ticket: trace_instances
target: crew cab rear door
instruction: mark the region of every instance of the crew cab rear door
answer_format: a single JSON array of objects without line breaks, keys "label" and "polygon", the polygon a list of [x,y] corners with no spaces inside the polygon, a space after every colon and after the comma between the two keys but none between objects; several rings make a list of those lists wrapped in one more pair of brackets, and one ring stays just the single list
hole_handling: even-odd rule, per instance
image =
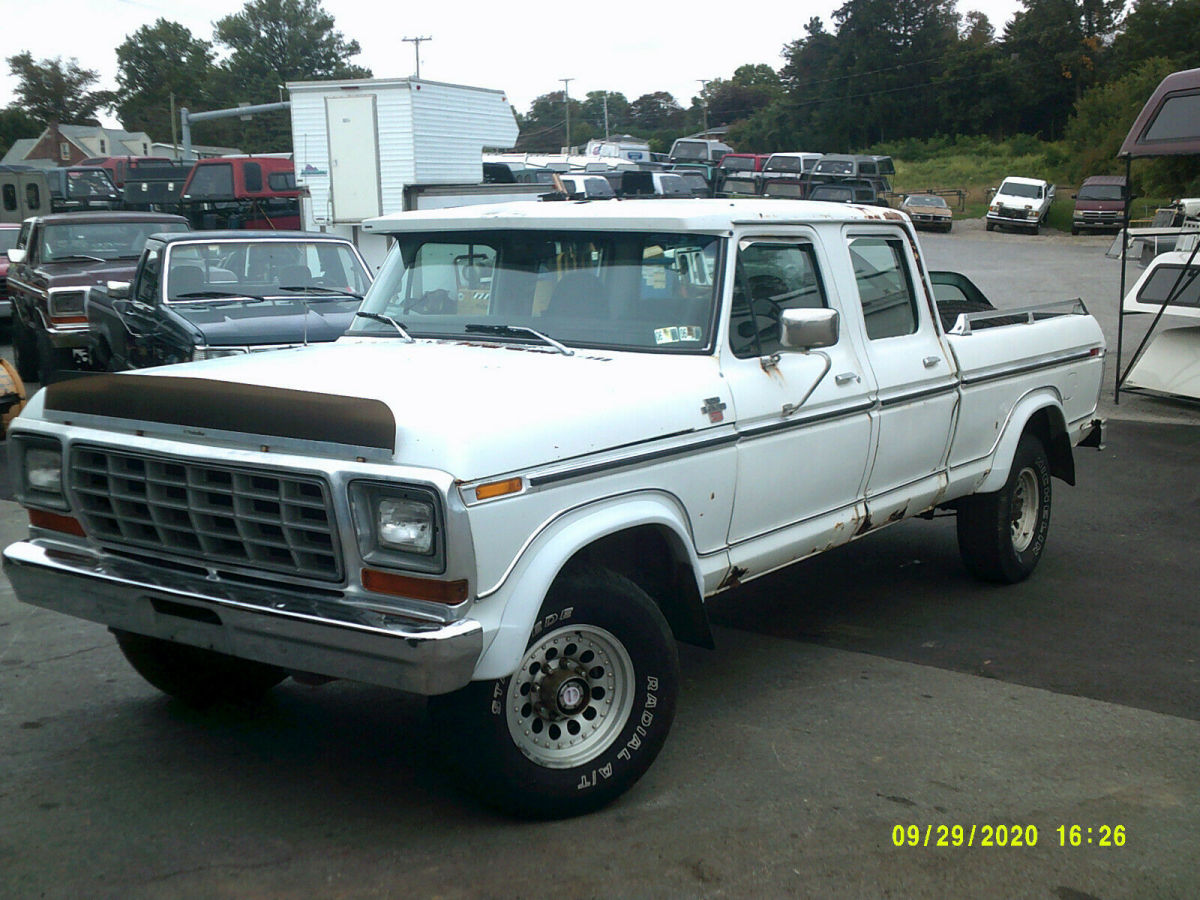
[{"label": "crew cab rear door", "polygon": [[953,358],[943,344],[908,235],[900,226],[856,224],[845,229],[845,243],[862,317],[855,324],[862,329],[862,342],[876,388],[877,442],[866,485],[867,508],[873,524],[880,524],[896,514],[910,514],[929,506],[943,486],[947,450],[958,403],[958,379]]}]

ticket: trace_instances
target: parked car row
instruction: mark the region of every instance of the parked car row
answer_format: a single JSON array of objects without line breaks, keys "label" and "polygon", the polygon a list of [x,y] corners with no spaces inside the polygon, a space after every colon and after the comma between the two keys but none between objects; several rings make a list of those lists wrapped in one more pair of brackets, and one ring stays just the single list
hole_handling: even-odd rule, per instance
[{"label": "parked car row", "polygon": [[299,196],[292,159],[278,156],[237,156],[178,163],[163,159],[153,161],[121,157],[92,159],[85,165],[57,168],[41,168],[30,166],[0,166],[0,222],[18,224],[33,216],[75,211],[123,210],[170,213],[185,216],[195,228],[263,228],[294,229],[300,227]]},{"label": "parked car row", "polygon": [[59,378],[64,371],[115,371],[334,340],[348,327],[373,276],[352,242],[318,233],[267,231],[191,231],[187,219],[169,214],[110,211],[34,216],[21,225],[13,248],[5,253],[9,268],[5,281],[12,301],[12,339],[17,370],[23,379],[47,384]]}]

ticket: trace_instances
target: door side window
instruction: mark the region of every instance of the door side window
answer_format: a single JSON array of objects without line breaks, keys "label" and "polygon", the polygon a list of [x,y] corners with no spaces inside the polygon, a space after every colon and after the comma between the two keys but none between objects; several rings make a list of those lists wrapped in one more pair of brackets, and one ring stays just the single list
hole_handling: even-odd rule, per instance
[{"label": "door side window", "polygon": [[902,239],[879,236],[851,237],[849,244],[850,255],[854,270],[868,338],[874,340],[916,333],[918,326],[916,300],[911,277],[906,263]]},{"label": "door side window", "polygon": [[161,265],[160,254],[158,250],[152,250],[146,253],[138,272],[135,299],[141,302],[152,305],[158,301]]},{"label": "door side window", "polygon": [[783,309],[820,308],[828,306],[812,244],[748,240],[741,243],[736,264],[730,326],[730,345],[734,355],[741,358],[766,356],[781,351],[780,324]]},{"label": "door side window", "polygon": [[40,208],[41,201],[39,188],[37,184],[30,183],[26,185],[26,205],[29,211],[33,211]]}]

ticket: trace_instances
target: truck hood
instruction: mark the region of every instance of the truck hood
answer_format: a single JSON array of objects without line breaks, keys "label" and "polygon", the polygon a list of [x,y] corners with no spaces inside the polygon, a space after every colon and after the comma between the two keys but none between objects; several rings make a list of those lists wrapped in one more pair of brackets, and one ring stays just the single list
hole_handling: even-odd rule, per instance
[{"label": "truck hood", "polygon": [[378,400],[391,409],[396,425],[394,460],[401,464],[440,469],[465,482],[667,436],[715,427],[705,406],[709,397],[733,405],[714,357],[580,351],[569,357],[549,348],[469,342],[345,338],[336,343],[145,370],[133,377],[188,377]]},{"label": "truck hood", "polygon": [[295,344],[307,342],[326,342],[335,340],[347,329],[361,303],[360,299],[348,298],[344,300],[287,298],[262,301],[243,301],[187,304],[169,303],[166,308],[193,332],[201,343],[211,346],[236,346],[268,344]]},{"label": "truck hood", "polygon": [[65,287],[102,285],[109,281],[127,281],[131,279],[138,263],[137,258],[100,261],[79,261],[75,260],[59,263],[43,263],[38,267],[38,271],[52,287]]}]

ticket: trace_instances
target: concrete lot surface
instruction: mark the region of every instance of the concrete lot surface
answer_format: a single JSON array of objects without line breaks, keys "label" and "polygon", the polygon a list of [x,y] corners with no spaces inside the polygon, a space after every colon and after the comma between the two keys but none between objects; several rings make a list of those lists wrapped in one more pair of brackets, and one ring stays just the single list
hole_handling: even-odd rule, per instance
[{"label": "concrete lot surface", "polygon": [[[337,683],[313,689],[288,681],[260,705],[196,712],[156,692],[128,667],[104,628],[17,603],[0,578],[0,898],[306,898],[310,897],[577,898],[1033,898],[1098,900],[1200,897],[1200,566],[1194,544],[1200,529],[1200,417],[1195,406],[1129,396],[1115,408],[1106,452],[1078,451],[1079,486],[1056,484],[1048,550],[1033,579],[1006,589],[972,582],[958,562],[952,519],[904,523],[749,585],[713,603],[718,650],[683,649],[683,691],[672,735],[646,778],[611,807],[584,818],[552,824],[501,818],[461,791],[435,758],[423,701],[374,687]],[[1001,307],[1081,295],[1109,330],[1115,329],[1116,263],[1102,257],[1107,238],[990,233],[959,223],[954,234],[925,239],[930,266],[966,270]],[[27,519],[15,504],[0,500],[0,546],[23,536]],[[1010,846],[1017,828],[1027,846]]]}]

